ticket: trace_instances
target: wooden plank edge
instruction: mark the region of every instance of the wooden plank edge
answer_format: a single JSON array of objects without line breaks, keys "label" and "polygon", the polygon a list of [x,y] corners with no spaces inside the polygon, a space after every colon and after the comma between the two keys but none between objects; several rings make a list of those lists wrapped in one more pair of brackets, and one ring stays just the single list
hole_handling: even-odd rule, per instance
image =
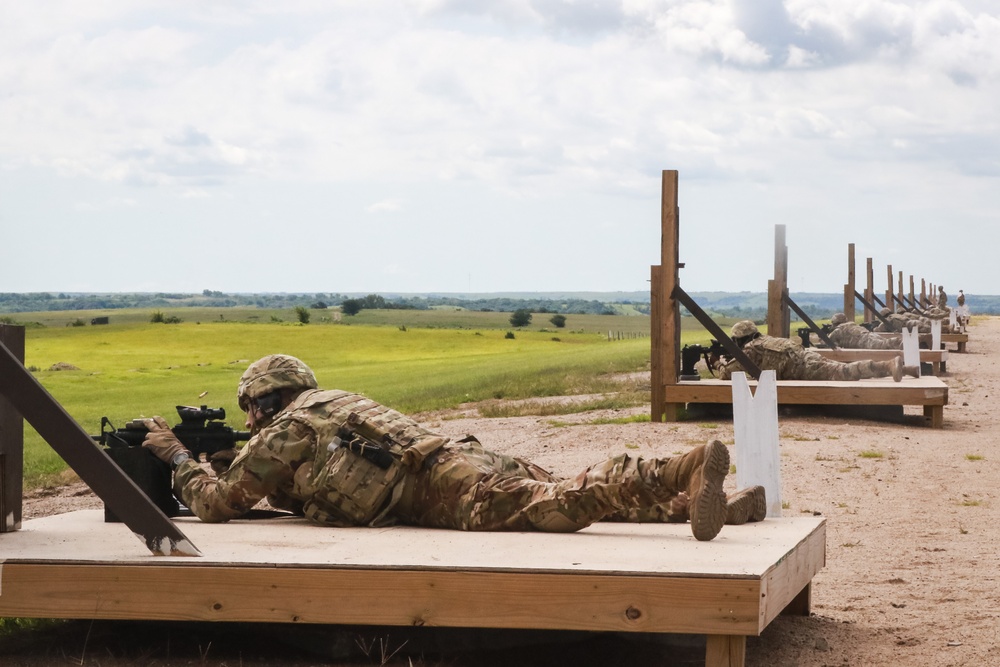
[{"label": "wooden plank edge", "polygon": [[824,520],[798,544],[789,551],[786,557],[780,560],[763,576],[761,586],[761,614],[758,634],[764,630],[770,622],[785,610],[810,585],[813,578],[825,565],[826,557],[826,521]]},{"label": "wooden plank edge", "polygon": [[511,628],[741,635],[758,634],[762,582],[759,577],[724,578],[635,575],[521,574],[517,573],[349,569],[134,566],[5,563],[0,568],[0,617],[125,619]]}]

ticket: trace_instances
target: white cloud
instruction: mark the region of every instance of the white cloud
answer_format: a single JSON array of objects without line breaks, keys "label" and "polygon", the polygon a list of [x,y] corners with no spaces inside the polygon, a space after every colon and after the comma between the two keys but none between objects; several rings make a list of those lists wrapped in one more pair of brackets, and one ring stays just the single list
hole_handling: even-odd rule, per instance
[{"label": "white cloud", "polygon": [[[301,0],[283,3],[105,2],[11,5],[0,28],[0,125],[17,131],[0,133],[0,168],[8,174],[51,174],[47,187],[62,188],[67,180],[109,189],[108,196],[77,201],[132,200],[135,219],[152,219],[151,206],[177,205],[185,215],[226,222],[249,191],[256,199],[242,219],[316,218],[329,211],[344,227],[367,213],[390,213],[410,223],[430,207],[429,194],[445,198],[440,213],[425,220],[428,239],[444,226],[475,244],[489,194],[492,210],[524,217],[525,234],[547,239],[546,230],[561,230],[563,216],[580,219],[583,194],[593,206],[613,207],[594,224],[623,219],[616,212],[654,209],[629,229],[656,248],[659,170],[669,168],[742,209],[712,211],[741,225],[772,225],[786,214],[802,222],[844,204],[844,192],[865,193],[858,201],[891,211],[918,203],[935,207],[957,189],[964,195],[953,215],[979,221],[993,207],[1000,127],[994,114],[1000,100],[1000,16],[996,7],[982,1],[935,0],[919,3],[884,0],[519,0],[485,3],[468,0],[377,0],[342,3]],[[5,221],[18,219],[21,193],[9,191],[0,206]],[[531,206],[545,211],[530,225]],[[753,192],[768,202],[754,207]],[[704,207],[716,202],[694,197]]]}]

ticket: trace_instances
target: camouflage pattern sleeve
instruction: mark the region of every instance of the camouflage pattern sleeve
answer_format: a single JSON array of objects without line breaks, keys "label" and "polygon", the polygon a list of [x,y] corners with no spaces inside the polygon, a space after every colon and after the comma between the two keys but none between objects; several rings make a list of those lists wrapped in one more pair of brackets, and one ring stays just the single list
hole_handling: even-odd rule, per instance
[{"label": "camouflage pattern sleeve", "polygon": [[743,367],[735,357],[726,359],[728,358],[722,357],[717,367],[717,378],[721,380],[731,380],[734,373],[744,371]]},{"label": "camouflage pattern sleeve", "polygon": [[266,496],[288,498],[295,472],[303,462],[311,461],[315,454],[315,433],[303,423],[286,421],[264,429],[249,441],[227,471],[217,478],[193,461],[182,463],[174,474],[174,492],[197,517],[206,522],[220,522],[242,516]]}]

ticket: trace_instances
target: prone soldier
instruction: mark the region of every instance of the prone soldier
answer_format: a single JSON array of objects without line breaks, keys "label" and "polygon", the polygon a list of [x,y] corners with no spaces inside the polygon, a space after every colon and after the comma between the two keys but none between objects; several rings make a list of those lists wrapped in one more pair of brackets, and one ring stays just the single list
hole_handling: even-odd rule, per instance
[{"label": "prone soldier", "polygon": [[331,526],[377,526],[398,524],[466,530],[533,530],[573,533],[599,520],[689,522],[695,539],[712,540],[726,524],[762,520],[767,513],[763,487],[750,487],[727,498],[722,486],[729,471],[729,450],[717,440],[675,457],[645,459],[624,454],[596,464],[565,480],[532,463],[489,451],[471,435],[456,442],[426,429],[407,416],[360,395],[344,391],[319,389],[314,373],[299,359],[286,355],[269,355],[250,365],[239,382],[238,398],[253,436],[224,473],[213,475],[197,464],[161,418],[145,420],[150,431],[143,445],[173,468],[173,491],[202,520],[216,523],[243,516],[265,497],[272,506],[299,514],[316,523]]},{"label": "prone soldier", "polygon": [[[817,352],[804,348],[797,340],[762,335],[752,321],[744,320],[734,324],[731,330],[731,337],[747,356],[752,361],[762,370],[775,370],[776,380],[856,380],[891,376],[895,382],[900,382],[904,374],[919,377],[919,368],[904,365],[901,356],[885,361],[866,360],[850,362],[843,362],[827,359]],[[723,355],[716,364],[719,379],[731,379],[732,373],[744,370],[736,359],[728,359]]]}]

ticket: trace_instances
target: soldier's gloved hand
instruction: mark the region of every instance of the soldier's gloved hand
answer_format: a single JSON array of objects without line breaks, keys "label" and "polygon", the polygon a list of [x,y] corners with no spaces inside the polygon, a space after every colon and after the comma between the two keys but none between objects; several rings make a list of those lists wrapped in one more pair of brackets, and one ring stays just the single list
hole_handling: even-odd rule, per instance
[{"label": "soldier's gloved hand", "polygon": [[208,460],[213,471],[218,475],[227,471],[240,451],[234,448],[221,450],[211,455]]},{"label": "soldier's gloved hand", "polygon": [[146,436],[142,446],[150,451],[158,458],[166,463],[171,464],[175,456],[183,452],[190,456],[190,453],[174,434],[165,420],[158,415],[150,419],[144,419],[143,423],[149,431]]}]

